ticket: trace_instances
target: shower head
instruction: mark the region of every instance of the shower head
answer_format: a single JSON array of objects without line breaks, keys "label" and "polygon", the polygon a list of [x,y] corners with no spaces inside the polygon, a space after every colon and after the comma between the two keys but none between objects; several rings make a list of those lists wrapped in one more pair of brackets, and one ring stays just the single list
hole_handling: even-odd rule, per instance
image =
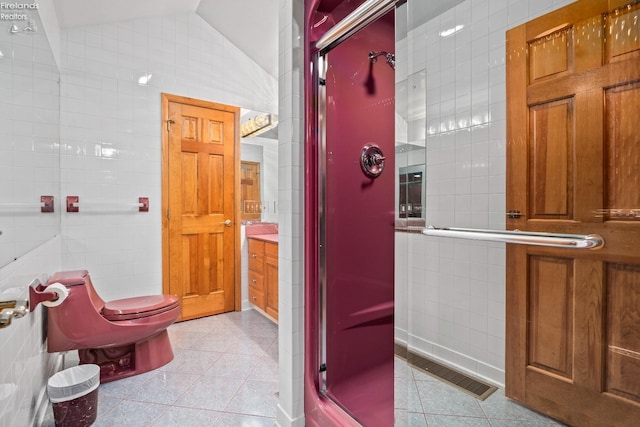
[{"label": "shower head", "polygon": [[384,51],[375,52],[370,50],[369,55],[370,62],[373,63],[377,62],[377,58],[380,56],[384,55],[386,57],[386,61],[391,68],[395,70],[395,54]]}]

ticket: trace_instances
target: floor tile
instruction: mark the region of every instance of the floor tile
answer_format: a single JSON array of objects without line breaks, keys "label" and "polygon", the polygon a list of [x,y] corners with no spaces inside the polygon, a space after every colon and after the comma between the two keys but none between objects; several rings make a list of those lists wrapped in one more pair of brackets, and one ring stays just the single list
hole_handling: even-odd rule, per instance
[{"label": "floor tile", "polygon": [[206,376],[201,376],[174,404],[180,406],[221,411],[226,407],[245,381],[242,380],[222,377]]},{"label": "floor tile", "polygon": [[116,398],[128,398],[137,393],[142,387],[145,382],[155,375],[155,372],[147,372],[138,375],[106,383],[100,384],[99,389],[99,396],[108,396]]},{"label": "floor tile", "polygon": [[176,330],[178,329],[169,329],[169,336],[171,344],[173,349],[191,349],[199,343],[203,341],[208,334],[207,332],[191,331],[184,329]]},{"label": "floor tile", "polygon": [[201,351],[197,350],[174,349],[174,359],[169,363],[158,369],[165,371],[178,372],[200,375],[211,367],[215,361],[219,359],[222,355],[222,353]]},{"label": "floor tile", "polygon": [[394,427],[428,427],[424,413],[416,413],[408,412],[404,410],[396,410],[394,416]]},{"label": "floor tile", "polygon": [[246,379],[261,363],[266,356],[259,357],[250,355],[226,353],[213,363],[209,369],[203,372],[204,375],[242,379]]},{"label": "floor tile", "polygon": [[[95,426],[159,426],[274,427],[278,401],[277,393],[279,380],[277,325],[253,309],[183,322],[170,326],[169,331],[175,356],[172,362],[152,372],[100,385],[98,396],[98,417]],[[557,427],[563,425],[530,410],[505,397],[503,390],[498,390],[482,402],[432,376],[407,365],[406,361],[396,357],[394,362],[395,382],[395,427],[453,427],[458,426],[481,427]],[[41,426],[54,427],[54,418],[50,404]],[[69,352],[64,361],[72,365],[77,364],[77,352]]]},{"label": "floor tile", "polygon": [[447,384],[437,381],[428,381],[430,382],[417,381],[416,383],[421,403],[426,414],[467,416],[476,417],[484,417],[484,413],[481,408],[477,399]]},{"label": "floor tile", "polygon": [[[396,376],[394,380],[394,408],[407,410],[408,406],[408,402],[409,386],[410,380],[406,377],[398,377]],[[411,381],[411,385],[413,385],[413,381]]]},{"label": "floor tile", "polygon": [[241,336],[232,340],[231,344],[227,347],[226,352],[237,354],[244,354],[260,356],[264,356],[268,355],[267,351],[274,341],[276,339],[272,337],[252,336]]},{"label": "floor tile", "polygon": [[513,427],[515,424],[518,427],[551,427],[564,426],[564,424],[552,420],[542,421],[519,420],[515,421],[513,420],[495,419],[488,419],[492,427]]},{"label": "floor tile", "polygon": [[173,406],[169,406],[151,426],[154,427],[178,427],[191,426],[198,427],[213,426],[218,419],[220,418],[221,414],[220,412],[198,409],[179,407]]},{"label": "floor tile", "polygon": [[431,415],[426,415],[427,422],[429,427],[491,427],[488,421],[484,418],[465,417],[457,416]]},{"label": "floor tile", "polygon": [[230,412],[247,414],[268,417],[275,417],[278,401],[277,393],[278,389],[278,384],[273,382],[255,381],[246,381],[240,388],[227,407],[226,411]]},{"label": "floor tile", "polygon": [[200,377],[197,375],[163,371],[156,371],[135,393],[131,393],[132,400],[166,404],[172,404]]},{"label": "floor tile", "polygon": [[520,421],[543,422],[549,422],[550,420],[542,414],[532,411],[525,407],[506,397],[505,397],[503,388],[496,391],[484,401],[479,403],[487,418],[493,419],[516,420]]},{"label": "floor tile", "polygon": [[94,426],[99,427],[125,426],[132,427],[145,427],[150,425],[157,421],[165,409],[165,406],[156,404],[139,402],[123,399],[119,404],[102,416],[98,417]]},{"label": "floor tile", "polygon": [[265,356],[249,375],[248,380],[268,381],[275,382],[279,382],[279,368],[278,359],[275,359],[269,356]]},{"label": "floor tile", "polygon": [[275,424],[275,418],[271,418],[259,417],[241,414],[233,414],[229,413],[221,416],[214,425],[214,427],[273,427]]}]

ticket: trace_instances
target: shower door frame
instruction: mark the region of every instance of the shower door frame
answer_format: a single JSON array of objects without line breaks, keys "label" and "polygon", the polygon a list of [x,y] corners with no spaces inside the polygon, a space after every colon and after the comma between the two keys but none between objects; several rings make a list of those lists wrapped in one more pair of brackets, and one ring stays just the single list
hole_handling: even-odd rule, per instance
[{"label": "shower door frame", "polygon": [[[326,71],[326,54],[341,43],[401,4],[405,0],[367,0],[351,14],[327,31],[312,44],[312,15],[321,0],[306,0],[305,15],[305,39],[309,41],[305,46],[305,62],[309,67],[306,71],[304,86],[305,90],[305,271],[306,290],[305,295],[305,375],[304,385],[305,417],[308,425],[319,426],[359,426],[360,424],[337,403],[326,394],[326,379],[321,365],[326,359],[326,290],[324,286],[326,282],[325,257],[325,190],[326,171],[325,166],[326,131],[325,127],[326,89],[321,83]],[[357,15],[352,22],[345,23],[352,15]]]}]

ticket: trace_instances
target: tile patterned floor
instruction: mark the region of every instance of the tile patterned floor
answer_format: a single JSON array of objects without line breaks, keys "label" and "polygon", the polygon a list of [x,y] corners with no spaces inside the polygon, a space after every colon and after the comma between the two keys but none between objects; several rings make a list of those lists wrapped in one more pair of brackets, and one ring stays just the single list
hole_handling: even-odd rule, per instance
[{"label": "tile patterned floor", "polygon": [[[175,355],[174,361],[158,370],[127,379],[101,385],[99,389],[98,417],[94,426],[130,426],[153,427],[183,426],[242,427],[271,427],[275,423],[278,383],[278,363],[277,326],[254,310],[224,314],[176,324],[170,327],[169,332]],[[403,360],[396,358],[395,379],[395,427],[481,426],[486,427],[548,427],[560,425],[505,398],[500,389],[483,402],[408,366]],[[54,416],[50,405],[42,427],[54,427]],[[67,360],[66,366],[74,365],[78,360]]]}]

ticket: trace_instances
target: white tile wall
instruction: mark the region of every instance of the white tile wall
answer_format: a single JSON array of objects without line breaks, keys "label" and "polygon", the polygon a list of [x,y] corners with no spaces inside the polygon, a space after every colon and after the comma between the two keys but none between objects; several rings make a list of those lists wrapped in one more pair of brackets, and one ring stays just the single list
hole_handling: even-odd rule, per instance
[{"label": "white tile wall", "polygon": [[304,220],[303,216],[304,144],[303,76],[306,68],[303,62],[304,21],[303,16],[303,2],[295,0],[279,0],[279,126],[279,201],[278,213],[279,221],[279,364],[280,368],[279,392],[280,396],[276,421],[278,426],[304,426],[304,421],[304,256]]},{"label": "white tile wall", "polygon": [[[409,31],[407,39],[398,41],[399,61],[406,55],[406,64],[398,64],[399,78],[414,82],[426,77],[426,100],[419,94],[409,94],[409,111],[416,110],[415,99],[420,101],[426,117],[427,223],[441,226],[504,229],[506,159],[505,30],[572,2],[568,1],[508,0],[468,0]],[[505,245],[427,237],[417,234],[408,234],[396,239],[396,309],[398,319],[408,318],[405,323],[397,323],[397,337],[407,341],[414,350],[436,357],[500,384],[504,382],[505,310]],[[463,24],[462,30],[448,37],[441,37],[438,33]],[[408,5],[410,15],[412,1]],[[408,139],[420,139],[418,135]]]},{"label": "white tile wall", "polygon": [[[20,319],[14,319],[9,327],[0,330],[0,340],[2,347],[0,354],[0,418],[0,425],[13,426],[35,426],[48,401],[45,391],[48,378],[59,369],[61,358],[60,353],[50,354],[46,352],[45,338],[43,334],[43,307],[38,305],[33,312]],[[50,240],[4,267],[0,268],[0,300],[28,297],[28,286],[32,279],[37,278],[42,282],[46,282],[52,273],[60,269],[61,263],[61,238],[57,237]]]},{"label": "white tile wall", "polygon": [[[0,147],[0,266],[27,253],[60,233],[60,213],[58,204],[54,213],[41,213],[37,206],[42,195],[58,195],[60,183],[59,154],[59,73],[45,33],[41,30],[34,33],[20,33],[13,35],[8,32],[11,21],[0,21],[1,27],[0,35]],[[29,203],[35,206],[13,208],[7,207],[6,203]],[[42,28],[42,22],[38,14],[29,12],[38,28]],[[28,24],[22,21],[15,23],[20,30]]]},{"label": "white tile wall", "polygon": [[[258,111],[277,112],[277,81],[194,13],[66,29],[62,32],[62,59],[61,85],[62,197],[75,194],[84,202],[112,203],[114,208],[81,209],[80,213],[62,215],[64,269],[86,268],[91,272],[97,291],[107,300],[161,292],[161,92],[202,99]],[[150,197],[149,213],[138,213],[135,208],[118,208],[115,204],[135,204],[140,196]],[[152,76],[146,86],[137,83],[142,75]]]}]

